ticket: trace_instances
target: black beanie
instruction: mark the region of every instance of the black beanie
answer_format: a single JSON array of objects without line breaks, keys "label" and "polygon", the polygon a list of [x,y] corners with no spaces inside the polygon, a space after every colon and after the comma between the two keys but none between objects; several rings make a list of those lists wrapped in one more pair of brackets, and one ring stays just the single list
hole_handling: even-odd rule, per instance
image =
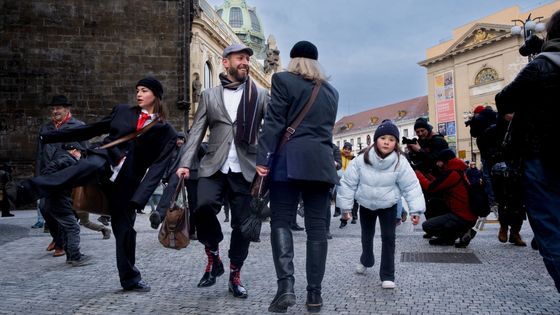
[{"label": "black beanie", "polygon": [[431,132],[433,128],[428,122],[426,118],[420,117],[415,122],[414,126],[414,130],[421,128],[428,130],[428,132]]},{"label": "black beanie", "polygon": [[316,60],[318,59],[318,51],[316,46],[310,42],[308,41],[298,41],[293,47],[290,52],[290,58],[296,58],[300,57],[305,58]]},{"label": "black beanie", "polygon": [[444,149],[438,154],[437,159],[439,161],[445,162],[446,163],[450,160],[456,157],[456,156],[453,150],[449,149]]},{"label": "black beanie", "polygon": [[137,86],[135,87],[142,86],[146,87],[151,90],[154,95],[155,96],[159,99],[161,100],[163,95],[163,88],[161,84],[158,80],[153,77],[146,77],[142,79],[135,85]]},{"label": "black beanie", "polygon": [[375,131],[374,136],[374,142],[380,137],[386,135],[391,135],[395,137],[398,142],[399,138],[399,132],[398,127],[389,120],[387,120],[382,123]]}]

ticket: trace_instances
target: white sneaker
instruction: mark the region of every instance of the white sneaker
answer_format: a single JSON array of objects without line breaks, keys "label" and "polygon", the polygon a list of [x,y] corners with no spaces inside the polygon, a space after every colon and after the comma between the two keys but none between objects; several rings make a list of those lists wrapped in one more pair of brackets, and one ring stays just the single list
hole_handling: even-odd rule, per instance
[{"label": "white sneaker", "polygon": [[356,273],[360,274],[364,274],[366,272],[367,268],[368,267],[366,267],[360,263],[359,262],[356,268]]},{"label": "white sneaker", "polygon": [[382,284],[382,288],[387,289],[394,289],[396,285],[395,284],[393,281],[383,281]]}]

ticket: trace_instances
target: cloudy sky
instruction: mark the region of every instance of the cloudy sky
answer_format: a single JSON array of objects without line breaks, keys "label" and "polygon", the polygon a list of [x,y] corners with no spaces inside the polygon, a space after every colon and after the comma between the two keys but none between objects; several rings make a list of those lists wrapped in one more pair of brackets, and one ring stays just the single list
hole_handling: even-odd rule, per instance
[{"label": "cloudy sky", "polygon": [[[283,65],[288,65],[290,48],[299,40],[307,40],[313,42],[318,48],[320,61],[340,95],[338,118],[376,107],[382,106],[427,94],[426,69],[416,64],[426,58],[426,49],[450,39],[452,30],[470,22],[509,7],[518,5],[522,12],[552,2],[547,0],[424,0],[395,0],[389,1],[367,0],[247,0],[248,6],[255,6],[262,22],[266,36],[273,34],[276,38],[281,54]],[[221,5],[224,0],[206,0],[213,6]]]}]

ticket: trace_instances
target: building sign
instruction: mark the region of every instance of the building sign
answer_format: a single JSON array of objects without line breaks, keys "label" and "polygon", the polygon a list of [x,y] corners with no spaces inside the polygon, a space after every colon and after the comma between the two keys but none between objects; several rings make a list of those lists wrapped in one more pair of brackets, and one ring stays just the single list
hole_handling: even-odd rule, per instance
[{"label": "building sign", "polygon": [[456,133],[455,106],[454,83],[453,71],[449,71],[435,76],[435,98],[436,120],[436,124],[439,132],[444,135],[446,140],[452,148],[456,148]]}]

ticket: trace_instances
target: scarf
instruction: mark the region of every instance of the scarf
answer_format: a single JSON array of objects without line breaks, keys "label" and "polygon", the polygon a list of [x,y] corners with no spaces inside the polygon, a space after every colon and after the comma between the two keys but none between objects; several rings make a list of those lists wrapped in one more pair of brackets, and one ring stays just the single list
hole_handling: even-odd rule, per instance
[{"label": "scarf", "polygon": [[68,112],[64,119],[59,122],[57,122],[53,119],[52,118],[52,122],[57,130],[58,129],[59,129],[61,125],[62,125],[70,120],[71,118],[72,117],[70,112]]},{"label": "scarf", "polygon": [[258,131],[258,124],[256,120],[257,112],[258,107],[256,103],[258,92],[255,84],[251,81],[249,77],[243,82],[232,82],[222,72],[219,76],[223,88],[235,90],[244,84],[243,90],[243,94],[237,109],[235,144],[238,145],[243,142],[247,144],[252,144],[256,142],[256,138]]}]

